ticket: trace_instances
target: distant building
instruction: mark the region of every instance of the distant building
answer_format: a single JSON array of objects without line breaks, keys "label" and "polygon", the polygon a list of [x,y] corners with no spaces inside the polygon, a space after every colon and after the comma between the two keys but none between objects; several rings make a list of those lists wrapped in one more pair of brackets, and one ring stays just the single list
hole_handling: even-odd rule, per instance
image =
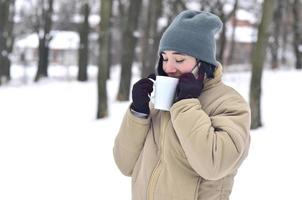
[{"label": "distant building", "polygon": [[[235,45],[233,59],[233,64],[244,63],[249,62],[249,60],[253,45],[256,42],[257,38],[257,18],[251,13],[245,10],[241,9],[240,9],[236,12],[236,16],[231,18],[226,25],[227,27],[226,38],[227,36],[227,45],[230,47],[233,35],[234,25],[235,25],[234,39]],[[227,59],[230,52],[228,47],[227,50],[225,54],[225,59]]]},{"label": "distant building", "polygon": [[[52,64],[73,65],[78,65],[78,55],[79,41],[80,41],[78,32],[68,31],[51,31],[52,40],[50,42],[49,62]],[[33,63],[37,62],[38,58],[38,53],[39,39],[37,34],[33,33],[23,38],[16,40],[15,45],[15,56],[21,55],[25,57],[28,63]],[[94,34],[90,34],[90,40],[91,42],[90,49],[96,48],[94,46],[96,38],[98,37]],[[90,63],[95,65],[96,59],[94,53],[90,53]],[[89,52],[94,52],[93,50]]]}]

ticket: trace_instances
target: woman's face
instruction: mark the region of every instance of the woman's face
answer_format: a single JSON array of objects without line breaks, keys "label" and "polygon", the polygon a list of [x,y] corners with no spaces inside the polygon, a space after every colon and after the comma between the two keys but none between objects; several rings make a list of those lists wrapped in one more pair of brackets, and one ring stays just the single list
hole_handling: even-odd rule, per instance
[{"label": "woman's face", "polygon": [[185,73],[187,73],[192,72],[192,71],[195,67],[197,64],[197,62],[195,58],[191,56],[184,54],[179,53],[175,51],[164,51],[163,53],[162,51],[163,61],[163,70],[171,77],[178,77]]}]

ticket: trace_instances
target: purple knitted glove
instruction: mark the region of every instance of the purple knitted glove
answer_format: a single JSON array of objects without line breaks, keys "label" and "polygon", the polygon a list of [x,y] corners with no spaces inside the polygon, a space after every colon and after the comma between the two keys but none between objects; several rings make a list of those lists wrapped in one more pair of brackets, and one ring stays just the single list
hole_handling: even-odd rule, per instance
[{"label": "purple knitted glove", "polygon": [[200,79],[196,79],[192,73],[184,73],[186,74],[182,74],[179,78],[179,82],[176,91],[176,102],[182,100],[182,99],[197,98],[201,95],[203,86],[203,78],[201,81]]},{"label": "purple knitted glove", "polygon": [[155,74],[151,74],[146,78],[141,79],[133,85],[132,94],[132,100],[131,109],[135,110],[134,111],[146,114],[148,114],[150,113],[149,104],[150,99],[149,95],[152,93],[153,89],[153,81],[149,80],[151,79],[155,80],[156,78]]}]

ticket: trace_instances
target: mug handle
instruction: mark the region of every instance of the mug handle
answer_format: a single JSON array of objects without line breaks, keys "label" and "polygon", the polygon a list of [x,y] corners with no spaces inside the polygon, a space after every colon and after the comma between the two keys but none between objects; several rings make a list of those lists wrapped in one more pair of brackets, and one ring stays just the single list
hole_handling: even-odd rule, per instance
[{"label": "mug handle", "polygon": [[150,78],[147,78],[153,82],[153,90],[151,94],[149,95],[148,95],[150,99],[150,100],[154,105],[155,95],[155,80],[154,80]]}]

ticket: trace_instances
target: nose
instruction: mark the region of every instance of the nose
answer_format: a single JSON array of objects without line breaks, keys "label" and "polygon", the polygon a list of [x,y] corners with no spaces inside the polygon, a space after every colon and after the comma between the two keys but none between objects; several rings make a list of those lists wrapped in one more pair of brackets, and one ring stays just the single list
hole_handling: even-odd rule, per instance
[{"label": "nose", "polygon": [[166,73],[175,73],[177,70],[173,62],[171,61],[167,61],[169,62],[164,63],[164,68]]}]

